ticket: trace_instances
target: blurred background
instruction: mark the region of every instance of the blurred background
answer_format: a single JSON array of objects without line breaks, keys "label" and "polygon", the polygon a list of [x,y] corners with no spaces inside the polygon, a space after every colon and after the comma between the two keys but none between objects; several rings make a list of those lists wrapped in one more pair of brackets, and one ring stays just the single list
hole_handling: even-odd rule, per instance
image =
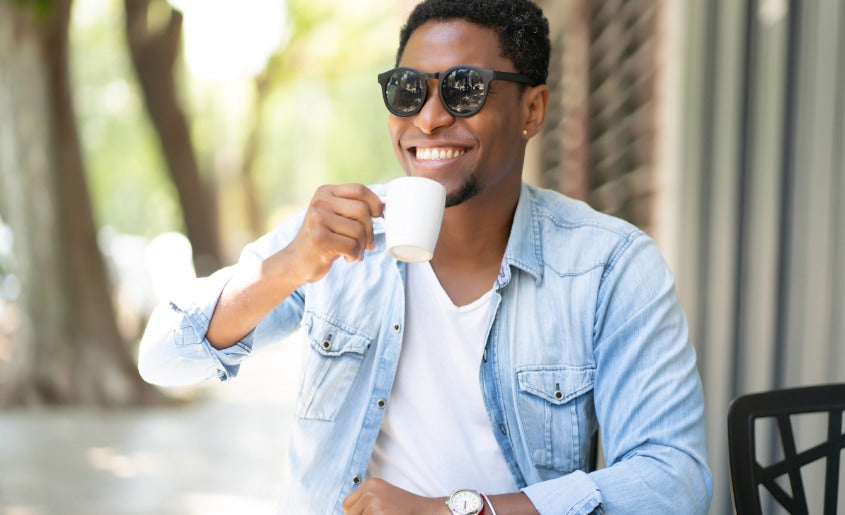
[{"label": "blurred background", "polygon": [[[142,383],[135,369],[137,344],[152,307],[185,281],[235,261],[241,247],[305,204],[317,186],[329,182],[380,182],[401,175],[390,145],[376,74],[393,66],[400,25],[415,2],[361,0],[0,0],[0,514],[17,515],[56,513],[272,513],[283,472],[289,420],[296,391],[299,346],[294,337],[246,363],[235,382],[164,392]],[[709,457],[716,488],[711,514],[731,513],[725,420],[730,400],[744,392],[845,380],[845,54],[845,6],[840,0],[540,0],[552,27],[551,106],[545,130],[530,143],[524,178],[634,222],[654,237],[674,271],[698,356],[707,405]],[[801,437],[810,445],[822,426],[810,423]]]}]

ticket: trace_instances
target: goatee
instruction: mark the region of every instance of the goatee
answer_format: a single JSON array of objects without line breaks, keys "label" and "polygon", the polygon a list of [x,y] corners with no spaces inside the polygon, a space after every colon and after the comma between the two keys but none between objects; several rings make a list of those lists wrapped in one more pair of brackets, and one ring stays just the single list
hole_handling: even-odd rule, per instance
[{"label": "goatee", "polygon": [[460,189],[452,193],[447,194],[445,207],[447,208],[462,204],[478,194],[482,190],[475,174],[473,172],[465,181],[460,188]]}]

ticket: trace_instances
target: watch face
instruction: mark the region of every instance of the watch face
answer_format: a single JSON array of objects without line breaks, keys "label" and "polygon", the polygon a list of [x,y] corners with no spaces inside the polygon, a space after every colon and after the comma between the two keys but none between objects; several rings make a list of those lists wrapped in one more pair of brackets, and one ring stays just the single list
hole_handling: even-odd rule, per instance
[{"label": "watch face", "polygon": [[479,494],[471,490],[460,490],[452,494],[448,503],[453,512],[462,515],[467,514],[475,514],[481,511],[483,504],[483,500]]}]

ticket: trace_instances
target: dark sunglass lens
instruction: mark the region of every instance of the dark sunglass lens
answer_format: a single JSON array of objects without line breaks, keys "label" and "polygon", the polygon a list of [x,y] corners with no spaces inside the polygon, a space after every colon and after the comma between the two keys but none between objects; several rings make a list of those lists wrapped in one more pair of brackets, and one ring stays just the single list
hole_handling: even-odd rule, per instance
[{"label": "dark sunglass lens", "polygon": [[468,116],[477,112],[483,104],[486,97],[486,87],[480,73],[472,68],[458,68],[449,72],[442,80],[440,93],[443,102],[455,115]]},{"label": "dark sunglass lens", "polygon": [[418,73],[410,70],[397,70],[388,77],[385,86],[385,97],[389,108],[392,113],[398,116],[409,116],[415,114],[424,103],[426,94],[425,83],[421,81]]}]

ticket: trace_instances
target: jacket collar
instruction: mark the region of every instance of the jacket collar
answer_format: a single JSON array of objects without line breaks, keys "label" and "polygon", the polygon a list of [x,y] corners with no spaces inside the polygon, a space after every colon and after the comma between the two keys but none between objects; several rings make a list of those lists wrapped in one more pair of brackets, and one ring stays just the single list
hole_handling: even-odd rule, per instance
[{"label": "jacket collar", "polygon": [[515,267],[531,274],[538,283],[543,279],[543,257],[542,240],[540,234],[540,220],[536,196],[533,188],[522,182],[520,195],[502,265],[496,283],[497,288],[503,287],[509,283],[511,276],[511,266]]}]

